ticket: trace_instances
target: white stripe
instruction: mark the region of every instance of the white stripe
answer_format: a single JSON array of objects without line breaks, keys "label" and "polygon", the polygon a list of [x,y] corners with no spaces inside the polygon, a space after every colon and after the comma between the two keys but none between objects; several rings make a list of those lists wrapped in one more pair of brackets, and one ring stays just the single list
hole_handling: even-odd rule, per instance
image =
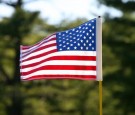
[{"label": "white stripe", "polygon": [[52,44],[56,43],[56,40],[52,40],[54,41],[47,42],[45,45],[45,43],[40,46],[27,51],[22,52],[22,54],[23,56],[29,54],[34,51],[35,53],[36,51],[35,50],[39,49],[41,47]]},{"label": "white stripe", "polygon": [[47,74],[54,75],[96,75],[96,71],[89,71],[75,70],[40,70],[42,71],[38,71],[31,74],[25,76],[21,76],[21,79],[25,79],[33,76],[40,75],[49,75]]},{"label": "white stripe", "polygon": [[30,54],[26,56],[22,55],[23,56],[25,56],[21,59],[24,60],[37,55],[48,52],[49,51],[56,49],[56,46],[54,46],[47,48],[36,52],[30,53]]},{"label": "white stripe", "polygon": [[38,65],[27,68],[22,69],[21,67],[21,72],[27,72],[40,67],[50,65],[67,65],[80,66],[91,66],[89,65],[94,66],[96,66],[96,61],[84,61],[70,60],[53,60],[49,61],[42,63]]},{"label": "white stripe", "polygon": [[56,43],[56,40],[51,40],[53,41],[49,41],[45,43],[44,43],[40,46],[30,47],[32,48],[26,49],[22,49],[22,53],[24,54],[29,52],[32,51],[33,51],[40,48],[41,47],[52,44]]},{"label": "white stripe", "polygon": [[[54,56],[96,56],[96,51],[59,51],[61,52],[57,52],[46,55],[39,58],[32,59],[27,61],[22,62],[22,65],[26,65],[38,62],[46,59]],[[23,60],[28,58],[30,56],[26,56],[28,57],[21,59]]]},{"label": "white stripe", "polygon": [[57,35],[52,35],[48,37],[47,37],[35,44],[30,46],[26,46],[22,45],[20,46],[26,48],[24,47],[29,48],[30,48],[40,44],[44,42],[45,41],[47,41],[51,39],[51,38],[55,38],[56,36]]},{"label": "white stripe", "polygon": [[30,46],[26,46],[21,45],[22,48],[24,47],[25,48],[26,47],[27,49],[21,49],[24,50],[22,51],[28,50],[35,47],[39,47],[42,43],[46,42],[51,39],[54,38],[56,38],[56,35],[52,35],[54,36],[50,36],[49,38],[45,38],[34,45]]}]

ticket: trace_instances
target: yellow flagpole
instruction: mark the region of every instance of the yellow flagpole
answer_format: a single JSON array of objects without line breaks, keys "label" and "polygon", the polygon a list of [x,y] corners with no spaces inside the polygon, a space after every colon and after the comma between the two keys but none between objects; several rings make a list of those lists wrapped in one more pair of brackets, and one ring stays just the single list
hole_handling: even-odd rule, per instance
[{"label": "yellow flagpole", "polygon": [[102,81],[99,81],[99,115],[102,115]]},{"label": "yellow flagpole", "polygon": [[99,81],[99,115],[102,115],[102,80],[103,82],[102,73],[102,18],[99,16],[96,20],[96,36],[97,34],[96,39],[97,39],[96,42],[96,49],[97,53],[96,56],[97,60],[96,58],[97,64],[97,81]]}]

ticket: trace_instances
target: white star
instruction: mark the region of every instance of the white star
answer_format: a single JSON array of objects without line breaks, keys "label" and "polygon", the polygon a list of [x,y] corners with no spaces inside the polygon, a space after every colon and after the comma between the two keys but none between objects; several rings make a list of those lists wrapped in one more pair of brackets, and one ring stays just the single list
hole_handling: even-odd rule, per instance
[{"label": "white star", "polygon": [[89,46],[93,45],[91,44],[90,42]]},{"label": "white star", "polygon": [[80,41],[83,42],[83,40]]},{"label": "white star", "polygon": [[72,31],[75,31],[75,29],[72,29]]},{"label": "white star", "polygon": [[91,37],[90,35],[89,39],[93,38]]},{"label": "white star", "polygon": [[70,46],[73,46],[73,44],[70,44]]},{"label": "white star", "polygon": [[92,29],[94,29],[94,26],[92,26]]},{"label": "white star", "polygon": [[75,49],[77,49],[76,45],[74,48]]},{"label": "white star", "polygon": [[83,47],[80,48],[83,49]]},{"label": "white star", "polygon": [[68,51],[70,48],[71,47],[67,47]]}]

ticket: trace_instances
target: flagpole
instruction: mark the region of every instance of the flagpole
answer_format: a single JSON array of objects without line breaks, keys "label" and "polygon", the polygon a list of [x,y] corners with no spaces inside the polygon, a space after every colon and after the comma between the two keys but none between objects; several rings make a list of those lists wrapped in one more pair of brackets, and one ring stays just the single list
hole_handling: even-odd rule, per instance
[{"label": "flagpole", "polygon": [[99,81],[99,115],[102,115],[102,81]]},{"label": "flagpole", "polygon": [[100,16],[99,15],[96,21],[96,48],[97,56],[96,54],[97,60],[97,81],[99,81],[99,115],[102,115],[102,111],[103,113],[102,108],[102,79],[103,81],[102,76],[102,20]]}]

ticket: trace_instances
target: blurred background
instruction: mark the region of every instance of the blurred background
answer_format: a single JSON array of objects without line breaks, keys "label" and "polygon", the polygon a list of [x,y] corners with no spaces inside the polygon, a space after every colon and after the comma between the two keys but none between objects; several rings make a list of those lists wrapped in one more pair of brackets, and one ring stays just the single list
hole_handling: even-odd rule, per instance
[{"label": "blurred background", "polygon": [[21,82],[20,79],[19,64],[20,44],[27,45],[31,45],[39,41],[45,37],[55,32],[69,29],[74,27],[100,15],[103,17],[103,87],[103,115],[135,115],[135,91],[134,93],[135,85],[135,0],[0,0],[0,115],[98,115],[99,111],[98,82],[94,81],[66,80],[40,80],[25,82]]}]

